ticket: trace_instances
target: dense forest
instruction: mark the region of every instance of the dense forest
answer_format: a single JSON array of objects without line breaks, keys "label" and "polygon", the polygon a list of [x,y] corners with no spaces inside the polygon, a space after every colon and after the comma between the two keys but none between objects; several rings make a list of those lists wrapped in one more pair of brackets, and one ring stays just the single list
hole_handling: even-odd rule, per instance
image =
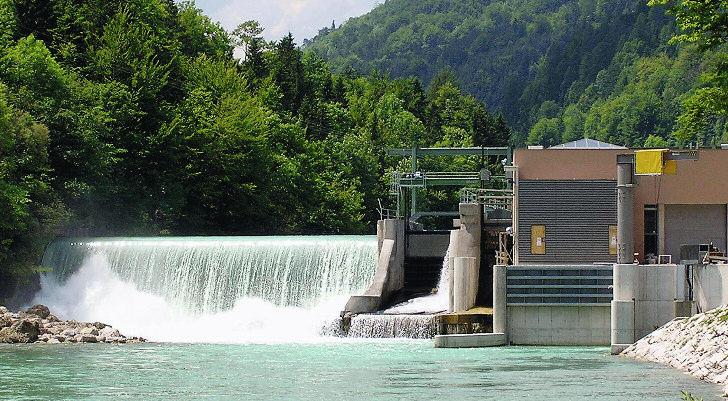
[{"label": "dense forest", "polygon": [[[15,283],[36,273],[44,246],[56,236],[371,233],[379,198],[386,201],[389,189],[388,172],[408,162],[385,156],[388,147],[550,144],[585,136],[633,146],[714,145],[727,138],[728,73],[726,1],[652,0],[649,7],[641,1],[561,0],[503,1],[390,0],[368,15],[325,31],[301,50],[290,35],[272,43],[261,39],[262,28],[253,21],[242,22],[233,32],[227,32],[190,2],[167,0],[0,0],[0,221],[0,294],[8,294]],[[423,161],[425,170],[474,170],[483,162],[476,157]],[[455,194],[436,192],[421,200],[423,208],[453,207]],[[233,57],[235,47],[246,50],[242,61]]]},{"label": "dense forest", "polygon": [[[0,209],[0,291],[36,271],[45,245],[57,235],[87,236],[122,235],[369,233],[376,218],[377,200],[388,197],[388,172],[402,161],[385,156],[386,147],[428,146],[507,145],[509,133],[503,116],[491,115],[482,103],[461,91],[455,79],[445,71],[425,89],[417,78],[389,79],[379,74],[332,73],[327,63],[312,53],[303,53],[290,35],[272,43],[262,40],[260,27],[250,20],[229,34],[189,2],[176,3],[171,0],[0,0]],[[447,167],[473,169],[472,160],[459,160]],[[245,48],[245,60],[232,58],[236,46]],[[445,195],[434,194],[432,202],[440,202]]]},{"label": "dense forest", "polygon": [[685,32],[696,32],[711,25],[725,36],[727,1],[647,0],[418,0],[389,0],[367,15],[352,19],[337,29],[325,29],[305,46],[329,61],[336,71],[380,71],[394,77],[415,76],[427,83],[443,69],[450,69],[467,92],[484,101],[490,110],[503,113],[513,128],[512,144],[551,145],[586,137],[629,146],[715,146],[728,140],[725,103],[712,101],[725,96],[726,53],[723,36],[705,40]]}]

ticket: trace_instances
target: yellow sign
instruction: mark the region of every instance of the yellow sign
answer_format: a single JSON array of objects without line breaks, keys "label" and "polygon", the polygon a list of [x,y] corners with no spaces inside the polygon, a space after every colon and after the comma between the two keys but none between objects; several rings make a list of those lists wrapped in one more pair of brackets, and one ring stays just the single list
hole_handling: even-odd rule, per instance
[{"label": "yellow sign", "polygon": [[639,150],[635,151],[635,175],[661,175],[664,173],[665,163],[665,154],[670,150],[664,149],[652,149],[648,150]]},{"label": "yellow sign", "polygon": [[545,234],[546,236],[546,227],[542,225],[536,225],[531,227],[531,254],[536,255],[545,255],[546,253]]},{"label": "yellow sign", "polygon": [[675,175],[677,174],[677,170],[678,164],[676,160],[667,160],[664,165],[663,172],[663,174],[668,175]]},{"label": "yellow sign", "polygon": [[616,226],[609,226],[609,236],[610,240],[609,247],[610,255],[617,255],[618,251],[618,227]]},{"label": "yellow sign", "polygon": [[635,151],[635,175],[673,175],[677,174],[677,160],[667,160],[667,155],[670,151],[667,149],[652,149],[650,150],[639,150]]}]

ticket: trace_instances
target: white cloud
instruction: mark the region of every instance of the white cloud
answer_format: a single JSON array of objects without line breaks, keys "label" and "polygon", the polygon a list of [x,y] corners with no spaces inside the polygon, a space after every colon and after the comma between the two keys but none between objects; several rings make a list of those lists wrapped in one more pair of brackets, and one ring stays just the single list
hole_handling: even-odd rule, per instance
[{"label": "white cloud", "polygon": [[214,20],[219,21],[227,30],[232,30],[241,22],[248,20],[258,20],[266,29],[264,33],[265,38],[269,40],[277,40],[284,36],[290,31],[300,45],[304,39],[314,37],[320,28],[330,26],[335,19],[337,26],[351,17],[363,15],[385,0],[227,0],[198,0],[196,5]]}]

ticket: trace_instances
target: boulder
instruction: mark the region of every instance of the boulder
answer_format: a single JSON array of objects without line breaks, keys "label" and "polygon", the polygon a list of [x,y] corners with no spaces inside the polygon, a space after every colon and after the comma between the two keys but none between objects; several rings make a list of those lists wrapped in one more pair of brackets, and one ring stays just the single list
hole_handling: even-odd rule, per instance
[{"label": "boulder", "polygon": [[122,337],[122,336],[118,330],[110,326],[107,326],[99,331],[100,336],[116,338],[114,337]]},{"label": "boulder", "polygon": [[78,342],[87,343],[95,343],[98,341],[96,336],[94,335],[87,335],[83,334],[79,336]]},{"label": "boulder", "polygon": [[96,329],[101,330],[107,327],[108,327],[108,325],[104,323],[98,322],[96,322],[92,324]]},{"label": "boulder", "polygon": [[6,327],[0,330],[0,343],[31,343],[37,341],[40,333],[40,329],[38,323],[27,320],[21,320],[16,322],[11,327]]},{"label": "boulder", "polygon": [[31,307],[25,312],[28,314],[37,316],[42,319],[45,319],[51,314],[49,308],[43,305],[36,305]]},{"label": "boulder", "polygon": [[63,330],[62,329],[61,334],[62,336],[71,338],[76,336],[78,333],[75,329],[69,328],[67,328]]},{"label": "boulder", "polygon": [[83,335],[89,335],[96,336],[100,333],[99,332],[95,327],[91,326],[89,327],[85,327],[80,330],[80,334]]},{"label": "boulder", "polygon": [[0,306],[0,315],[8,313],[10,313],[8,309],[6,307],[2,306]]}]

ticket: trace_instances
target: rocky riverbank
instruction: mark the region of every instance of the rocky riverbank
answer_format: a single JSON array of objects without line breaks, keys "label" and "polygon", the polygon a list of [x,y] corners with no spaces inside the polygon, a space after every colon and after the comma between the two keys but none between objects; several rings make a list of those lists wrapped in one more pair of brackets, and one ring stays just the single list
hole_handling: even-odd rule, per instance
[{"label": "rocky riverbank", "polygon": [[686,318],[676,319],[626,349],[621,355],[638,359],[655,362],[671,366],[693,376],[706,381],[726,386],[723,390],[728,393],[728,340],[728,306]]},{"label": "rocky riverbank", "polygon": [[73,321],[63,321],[53,315],[47,307],[42,305],[36,305],[23,312],[12,313],[5,307],[0,306],[0,343],[47,343],[51,344],[68,343],[109,343],[113,344],[136,343],[141,343],[147,340],[137,337],[126,337],[117,330],[106,324],[98,322],[88,323]]}]

